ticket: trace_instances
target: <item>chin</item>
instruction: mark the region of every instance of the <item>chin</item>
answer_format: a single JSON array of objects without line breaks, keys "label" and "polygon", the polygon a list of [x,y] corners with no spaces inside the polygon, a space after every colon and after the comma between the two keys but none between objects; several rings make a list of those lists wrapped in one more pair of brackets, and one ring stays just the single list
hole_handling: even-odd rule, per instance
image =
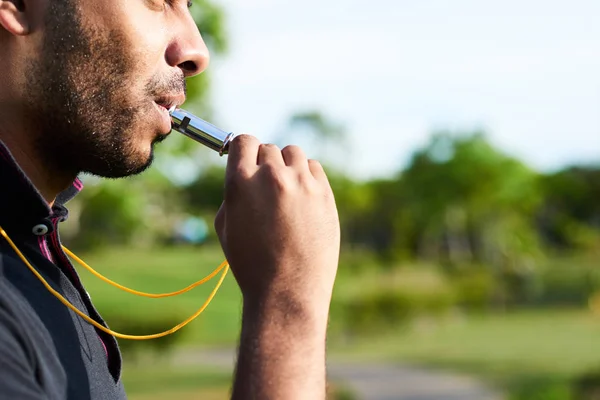
[{"label": "chin", "polygon": [[138,175],[147,170],[153,162],[154,158],[153,152],[150,152],[150,154],[143,157],[136,155],[129,154],[129,157],[125,156],[117,160],[107,163],[105,160],[101,163],[85,168],[81,168],[80,171],[104,178],[115,179]]},{"label": "chin", "polygon": [[149,154],[146,154],[142,157],[136,157],[136,160],[130,160],[127,166],[123,170],[119,171],[115,171],[114,178],[119,178],[133,176],[138,175],[144,172],[152,166],[154,159],[154,153],[152,149]]},{"label": "chin", "polygon": [[120,162],[116,162],[109,166],[102,176],[109,178],[121,178],[138,175],[147,170],[152,164],[154,160],[154,142],[139,143],[136,147],[131,147],[129,151],[122,155]]},{"label": "chin", "polygon": [[154,146],[155,142],[152,142],[144,148],[144,151],[137,154],[134,162],[133,159],[131,164],[136,172],[133,174],[137,174],[144,171],[149,168],[152,164],[155,157],[154,153],[155,149]]},{"label": "chin", "polygon": [[165,139],[167,135],[162,134],[158,132],[155,132],[151,135],[145,134],[144,136],[141,132],[138,137],[140,138],[137,143],[133,143],[132,149],[135,149],[135,155],[137,159],[143,159],[151,157],[154,150],[155,145],[161,142]]}]

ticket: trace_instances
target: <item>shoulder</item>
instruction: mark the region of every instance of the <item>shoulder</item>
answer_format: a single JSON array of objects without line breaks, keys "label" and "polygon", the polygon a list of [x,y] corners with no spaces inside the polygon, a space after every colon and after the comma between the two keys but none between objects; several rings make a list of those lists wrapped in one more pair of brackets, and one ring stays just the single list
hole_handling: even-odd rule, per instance
[{"label": "shoulder", "polygon": [[17,261],[0,253],[0,393],[12,395],[5,398],[34,399],[55,399],[64,398],[66,393],[66,375],[60,363],[54,346],[46,328],[30,306],[28,302],[4,275],[3,270],[7,265]]},{"label": "shoulder", "polygon": [[14,268],[21,265],[22,262],[15,253],[4,240],[4,239],[0,237],[0,280],[5,280],[5,275],[6,271],[10,268]]},{"label": "shoulder", "polygon": [[18,339],[20,349],[26,352],[35,344],[35,340],[40,333],[46,330],[27,300],[22,294],[5,275],[6,268],[10,268],[11,264],[15,264],[16,260],[0,252],[0,345],[13,337]]},{"label": "shoulder", "polygon": [[27,346],[29,341],[33,341],[34,345],[52,346],[52,341],[46,327],[42,322],[26,297],[10,277],[12,274],[6,274],[10,270],[23,270],[22,261],[12,254],[7,254],[0,250],[0,311],[2,314],[0,321],[6,331],[7,327],[12,327],[12,331],[19,335],[23,346]]}]

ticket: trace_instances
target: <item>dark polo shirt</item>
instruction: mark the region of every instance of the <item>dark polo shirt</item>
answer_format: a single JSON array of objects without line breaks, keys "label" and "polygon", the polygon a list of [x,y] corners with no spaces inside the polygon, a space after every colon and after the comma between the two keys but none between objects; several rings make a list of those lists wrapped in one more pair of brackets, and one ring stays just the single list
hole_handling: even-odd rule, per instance
[{"label": "dark polo shirt", "polygon": [[[96,329],[58,301],[32,273],[5,240],[0,236],[0,400],[36,400],[41,399],[64,400],[105,400],[126,399],[121,380],[121,358],[116,339]],[[81,311],[100,323],[106,325],[94,307],[75,270],[61,248],[57,225],[67,218],[67,209],[63,206],[83,187],[77,179],[70,188],[58,196],[53,207],[49,206],[15,162],[6,147],[0,141],[0,224],[29,261],[50,285]]]}]

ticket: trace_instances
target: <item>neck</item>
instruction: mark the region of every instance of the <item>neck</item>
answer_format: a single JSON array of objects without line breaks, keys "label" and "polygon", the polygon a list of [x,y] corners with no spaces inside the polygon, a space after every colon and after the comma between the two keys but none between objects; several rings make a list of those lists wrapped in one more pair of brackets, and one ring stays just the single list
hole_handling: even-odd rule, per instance
[{"label": "neck", "polygon": [[43,157],[39,154],[40,150],[35,147],[35,134],[28,134],[28,131],[19,130],[16,126],[13,131],[10,124],[4,124],[5,120],[1,119],[4,123],[0,129],[0,139],[8,148],[20,167],[43,197],[50,206],[52,206],[58,194],[67,188],[73,181],[76,177],[76,174],[63,173],[47,163],[47,157]]}]

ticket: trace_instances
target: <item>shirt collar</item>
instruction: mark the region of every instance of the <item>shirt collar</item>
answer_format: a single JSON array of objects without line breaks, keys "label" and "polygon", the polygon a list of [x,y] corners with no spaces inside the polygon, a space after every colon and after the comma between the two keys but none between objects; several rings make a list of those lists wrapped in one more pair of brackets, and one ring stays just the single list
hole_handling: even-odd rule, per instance
[{"label": "shirt collar", "polygon": [[55,228],[51,218],[67,219],[67,211],[64,205],[73,198],[82,190],[83,184],[78,178],[65,190],[59,194],[51,208],[17,163],[7,147],[0,140],[0,224],[4,229],[19,233],[30,234],[41,224],[47,226],[49,233]]}]

